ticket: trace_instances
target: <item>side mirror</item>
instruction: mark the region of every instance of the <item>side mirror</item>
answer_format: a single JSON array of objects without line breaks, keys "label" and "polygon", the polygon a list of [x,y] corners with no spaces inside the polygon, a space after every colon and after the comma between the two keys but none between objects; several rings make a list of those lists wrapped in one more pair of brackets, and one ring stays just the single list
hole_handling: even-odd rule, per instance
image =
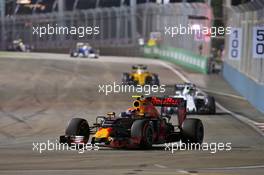
[{"label": "side mirror", "polygon": [[115,112],[111,112],[107,113],[108,117],[111,118],[113,118],[111,117],[115,118]]}]

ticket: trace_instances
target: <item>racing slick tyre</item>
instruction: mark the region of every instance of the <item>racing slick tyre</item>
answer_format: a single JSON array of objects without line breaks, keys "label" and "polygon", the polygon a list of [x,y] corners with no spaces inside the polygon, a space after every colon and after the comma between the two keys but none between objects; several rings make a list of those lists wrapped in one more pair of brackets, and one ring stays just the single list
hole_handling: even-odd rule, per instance
[{"label": "racing slick tyre", "polygon": [[216,112],[216,108],[215,101],[214,97],[210,96],[208,98],[208,104],[209,114],[215,114]]},{"label": "racing slick tyre", "polygon": [[202,144],[204,136],[204,128],[202,123],[200,119],[188,118],[190,119],[185,119],[185,120],[182,125],[182,142],[187,143],[195,143]]},{"label": "racing slick tyre", "polygon": [[156,85],[159,86],[160,84],[159,80],[158,75],[154,74],[152,80],[153,80],[152,85]]},{"label": "racing slick tyre", "polygon": [[153,80],[152,76],[147,76],[145,79],[145,84],[148,85],[152,85],[153,84]]},{"label": "racing slick tyre", "polygon": [[90,133],[89,125],[87,121],[85,119],[79,118],[72,118],[68,125],[67,129],[66,127],[65,135],[70,136],[83,136],[88,139],[89,139]]},{"label": "racing slick tyre", "polygon": [[78,53],[74,52],[76,51],[71,51],[70,56],[73,57],[78,57]]},{"label": "racing slick tyre", "polygon": [[129,73],[123,73],[122,78],[122,84],[125,85],[130,85],[132,80],[131,79]]},{"label": "racing slick tyre", "polygon": [[131,137],[135,138],[139,138],[140,140],[140,148],[146,149],[150,149],[152,147],[153,141],[153,135],[154,133],[152,125],[150,124],[148,120],[137,120],[132,124],[131,131]]}]

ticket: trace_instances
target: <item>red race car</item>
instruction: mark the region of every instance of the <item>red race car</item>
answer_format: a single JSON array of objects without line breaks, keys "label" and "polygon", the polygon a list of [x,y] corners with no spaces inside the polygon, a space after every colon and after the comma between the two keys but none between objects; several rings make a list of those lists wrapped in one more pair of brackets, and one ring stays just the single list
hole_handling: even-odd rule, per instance
[{"label": "red race car", "polygon": [[[114,112],[108,114],[108,116],[98,116],[93,126],[89,126],[87,120],[80,118],[72,118],[66,129],[65,135],[60,136],[60,143],[77,144],[86,144],[91,138],[91,144],[103,144],[110,147],[117,148],[142,148],[144,149],[151,148],[153,144],[160,144],[180,141],[187,143],[203,143],[204,129],[201,120],[193,118],[186,118],[186,101],[181,98],[176,98],[170,97],[166,98],[152,97],[148,97],[144,98],[136,95],[136,99],[133,103],[133,107],[127,109],[127,111],[123,112],[117,117]],[[160,113],[158,107],[162,108],[165,107],[178,107],[178,125],[174,125],[170,122],[171,116]]]}]

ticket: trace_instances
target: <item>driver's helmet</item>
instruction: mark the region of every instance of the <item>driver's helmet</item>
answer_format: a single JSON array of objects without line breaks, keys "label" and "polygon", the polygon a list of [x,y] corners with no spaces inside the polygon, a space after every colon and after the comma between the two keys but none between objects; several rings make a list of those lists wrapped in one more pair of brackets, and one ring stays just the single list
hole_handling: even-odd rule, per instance
[{"label": "driver's helmet", "polygon": [[139,66],[136,70],[136,73],[141,74],[145,73],[146,71],[146,70],[140,67]]},{"label": "driver's helmet", "polygon": [[194,94],[195,92],[195,88],[193,87],[189,87],[189,94]]},{"label": "driver's helmet", "polygon": [[82,47],[84,49],[88,49],[88,46],[84,44]]}]

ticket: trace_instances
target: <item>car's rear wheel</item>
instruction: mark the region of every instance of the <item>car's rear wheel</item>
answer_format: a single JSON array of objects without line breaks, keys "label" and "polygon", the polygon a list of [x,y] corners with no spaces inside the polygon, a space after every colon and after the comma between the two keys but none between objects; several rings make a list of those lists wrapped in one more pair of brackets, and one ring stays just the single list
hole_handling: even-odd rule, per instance
[{"label": "car's rear wheel", "polygon": [[208,98],[208,102],[209,114],[215,114],[216,112],[216,108],[215,101],[214,97],[210,96]]},{"label": "car's rear wheel", "polygon": [[204,134],[204,128],[201,120],[200,119],[188,118],[190,119],[185,119],[185,120],[182,125],[182,138],[181,140],[186,143],[196,143],[201,144],[203,142]]},{"label": "car's rear wheel", "polygon": [[155,85],[159,86],[160,84],[159,80],[158,75],[154,74],[152,80],[153,78],[153,85]]},{"label": "car's rear wheel", "polygon": [[153,78],[151,76],[147,76],[145,79],[145,84],[148,85],[152,85],[153,83]]},{"label": "car's rear wheel", "polygon": [[70,55],[72,57],[78,57],[78,53],[74,50],[71,50]]},{"label": "car's rear wheel", "polygon": [[143,128],[143,137],[141,143],[142,148],[151,148],[153,143],[153,130],[151,126],[152,125],[150,125],[147,123],[146,123]]}]

